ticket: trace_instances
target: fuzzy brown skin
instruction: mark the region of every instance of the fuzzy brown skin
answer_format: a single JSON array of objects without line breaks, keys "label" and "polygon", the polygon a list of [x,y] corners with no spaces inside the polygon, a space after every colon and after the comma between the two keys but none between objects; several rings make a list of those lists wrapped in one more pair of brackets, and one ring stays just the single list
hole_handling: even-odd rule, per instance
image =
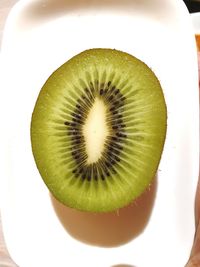
[{"label": "fuzzy brown skin", "polygon": [[[194,238],[194,241],[189,261],[185,267],[200,267],[200,173],[199,175],[199,179],[197,187],[196,195],[195,208],[195,218],[196,230]],[[200,76],[200,52],[198,52],[199,73],[199,78]],[[199,88],[200,86],[200,78],[199,80]]]}]

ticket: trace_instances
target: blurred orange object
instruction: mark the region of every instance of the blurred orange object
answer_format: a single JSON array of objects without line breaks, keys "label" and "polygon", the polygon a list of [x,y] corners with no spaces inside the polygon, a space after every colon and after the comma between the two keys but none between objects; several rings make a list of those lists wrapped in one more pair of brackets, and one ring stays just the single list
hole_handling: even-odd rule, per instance
[{"label": "blurred orange object", "polygon": [[196,40],[197,48],[200,53],[200,34],[196,34],[195,36]]}]

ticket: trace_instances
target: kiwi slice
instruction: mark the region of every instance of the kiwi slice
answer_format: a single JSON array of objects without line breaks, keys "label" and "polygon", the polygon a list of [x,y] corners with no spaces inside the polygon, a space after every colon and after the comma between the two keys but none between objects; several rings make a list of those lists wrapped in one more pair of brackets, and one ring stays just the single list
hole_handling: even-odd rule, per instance
[{"label": "kiwi slice", "polygon": [[104,212],[116,210],[128,204],[141,194],[149,185],[156,173],[163,149],[166,133],[166,124],[167,116],[166,105],[160,83],[150,68],[140,60],[124,52],[111,49],[90,49],[76,55],[56,70],[47,80],[40,92],[32,115],[31,132],[32,149],[36,164],[43,179],[52,194],[61,202],[70,207],[85,211]]}]

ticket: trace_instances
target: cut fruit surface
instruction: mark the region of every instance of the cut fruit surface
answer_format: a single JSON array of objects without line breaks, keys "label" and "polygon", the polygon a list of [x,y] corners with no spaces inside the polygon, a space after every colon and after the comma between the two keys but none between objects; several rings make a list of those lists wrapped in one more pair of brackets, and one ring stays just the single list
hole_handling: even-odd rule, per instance
[{"label": "cut fruit surface", "polygon": [[109,133],[108,128],[106,124],[106,107],[103,102],[103,101],[98,98],[96,98],[92,106],[85,123],[83,126],[83,138],[85,142],[85,146],[87,157],[87,162],[85,163],[89,164],[96,163],[101,157],[104,149],[104,145],[108,136]]},{"label": "cut fruit surface", "polygon": [[39,95],[32,115],[31,130],[31,137],[33,154],[39,171],[44,181],[54,196],[61,202],[70,207],[86,211],[103,212],[116,210],[128,204],[142,193],[151,182],[156,173],[163,149],[166,133],[167,111],[162,89],[158,80],[155,75],[148,66],[138,59],[126,53],[110,49],[91,49],[77,55],[68,61],[54,72],[45,83]]}]

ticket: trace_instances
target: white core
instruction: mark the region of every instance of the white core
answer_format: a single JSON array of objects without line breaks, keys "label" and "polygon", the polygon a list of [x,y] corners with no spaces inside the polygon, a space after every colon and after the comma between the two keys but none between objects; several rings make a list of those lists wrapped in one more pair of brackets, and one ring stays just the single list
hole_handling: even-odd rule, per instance
[{"label": "white core", "polygon": [[104,149],[104,145],[106,138],[107,137],[109,133],[108,128],[106,124],[106,109],[105,105],[102,100],[96,98],[92,108],[91,109],[89,113],[85,123],[83,127],[83,134],[85,141],[86,151],[88,156],[87,163],[89,164],[97,162],[101,155]]}]

